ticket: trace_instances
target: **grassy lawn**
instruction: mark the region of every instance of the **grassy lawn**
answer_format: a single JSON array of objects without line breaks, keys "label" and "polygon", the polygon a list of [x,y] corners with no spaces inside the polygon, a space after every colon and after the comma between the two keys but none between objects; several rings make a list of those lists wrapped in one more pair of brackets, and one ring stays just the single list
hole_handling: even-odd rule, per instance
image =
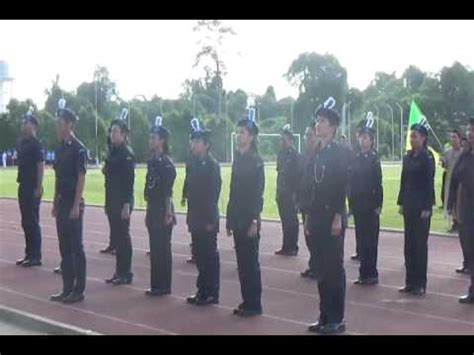
[{"label": "grassy lawn", "polygon": [[[403,228],[403,222],[401,217],[398,213],[398,207],[396,203],[399,187],[399,179],[401,166],[384,166],[383,171],[384,193],[384,202],[381,225],[385,227]],[[85,199],[87,203],[103,205],[104,201],[104,178],[99,169],[89,169],[86,178]],[[275,199],[276,170],[274,166],[268,165],[265,170],[266,178],[265,199],[263,217],[270,218],[278,218],[278,214]],[[0,197],[16,197],[17,190],[16,175],[16,168],[0,168]],[[137,207],[144,207],[143,192],[146,168],[137,168],[136,172],[135,193],[135,203]],[[220,200],[220,207],[221,213],[225,214],[227,201],[229,195],[230,167],[225,166],[221,171],[223,183]],[[183,167],[178,167],[178,175],[174,187],[174,197],[175,205],[178,211],[186,211],[180,205],[180,201],[185,172]],[[435,207],[431,227],[433,231],[445,232],[448,228],[443,216],[443,211]],[[44,195],[44,200],[52,200],[53,193],[54,173],[52,169],[48,167],[45,172]],[[436,178],[436,191],[437,205],[439,205],[439,194],[441,183],[441,169],[437,169]]]}]

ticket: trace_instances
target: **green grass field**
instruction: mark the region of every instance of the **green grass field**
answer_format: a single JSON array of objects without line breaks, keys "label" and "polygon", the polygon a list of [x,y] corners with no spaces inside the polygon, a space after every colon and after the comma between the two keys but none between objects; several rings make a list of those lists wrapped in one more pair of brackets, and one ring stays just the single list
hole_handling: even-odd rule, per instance
[{"label": "green grass field", "polygon": [[[403,228],[403,222],[401,217],[398,213],[398,207],[396,203],[399,187],[400,165],[384,166],[383,171],[384,195],[384,203],[381,222],[382,227]],[[104,178],[99,169],[89,169],[86,178],[85,199],[87,203],[104,205]],[[274,165],[268,165],[265,170],[266,181],[263,217],[268,218],[278,218],[278,214],[275,199],[276,170]],[[17,192],[16,173],[16,168],[1,168],[0,173],[0,197],[16,197]],[[145,207],[143,192],[146,168],[137,168],[135,186],[135,206],[140,207]],[[221,171],[223,182],[219,206],[224,215],[229,194],[230,174],[230,167],[224,166]],[[182,212],[186,210],[180,206],[181,193],[185,174],[184,167],[178,167],[177,178],[174,187],[174,200],[177,210]],[[435,207],[431,227],[432,231],[447,232],[447,223],[443,217],[443,211]],[[44,200],[52,200],[53,193],[54,173],[52,169],[48,167],[45,172],[44,189]],[[436,178],[436,190],[437,205],[439,205],[439,194],[441,182],[441,169],[437,169]]]}]

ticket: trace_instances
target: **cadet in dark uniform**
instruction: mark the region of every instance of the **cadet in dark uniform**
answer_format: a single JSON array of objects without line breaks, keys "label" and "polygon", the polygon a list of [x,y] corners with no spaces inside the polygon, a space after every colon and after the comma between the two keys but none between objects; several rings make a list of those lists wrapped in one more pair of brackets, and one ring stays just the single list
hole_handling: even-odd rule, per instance
[{"label": "cadet in dark uniform", "polygon": [[39,212],[41,199],[43,192],[44,155],[41,143],[36,136],[39,124],[38,120],[33,114],[33,108],[30,108],[27,114],[23,116],[23,125],[22,130],[23,136],[19,141],[17,146],[18,156],[18,169],[17,182],[19,183],[18,192],[18,198],[21,215],[21,221],[25,236],[26,245],[24,258],[17,261],[16,264],[25,267],[37,266],[41,265],[41,231],[39,223]]},{"label": "cadet in dark uniform", "polygon": [[168,130],[161,125],[162,121],[161,117],[157,117],[155,124],[151,130],[150,141],[150,147],[154,155],[147,161],[147,172],[145,186],[144,197],[147,202],[146,223],[150,240],[151,282],[151,288],[145,292],[147,296],[157,296],[166,295],[171,293],[172,269],[172,262],[171,241],[172,229],[176,221],[172,199],[173,186],[176,176],[176,172],[175,167],[169,155],[168,141],[170,134]]},{"label": "cadet in dark uniform", "polygon": [[191,123],[193,128],[191,136],[191,148],[194,158],[191,162],[186,173],[188,210],[186,219],[188,227],[192,235],[192,241],[195,252],[196,263],[199,274],[197,280],[197,293],[187,298],[188,303],[199,305],[217,304],[219,300],[219,276],[220,272],[219,257],[217,246],[217,235],[219,231],[219,214],[218,203],[221,187],[220,166],[209,151],[211,147],[210,138],[211,132],[200,128],[198,119],[194,118]]},{"label": "cadet in dark uniform", "polygon": [[[300,166],[299,170],[301,175],[301,179],[298,183],[298,202],[297,204],[302,216],[303,225],[305,225],[306,217],[311,201],[311,191],[305,191],[305,187],[311,187],[311,184],[307,182],[314,178],[313,166],[314,162],[316,145],[315,126],[313,119],[312,122],[305,130],[305,135],[306,149],[300,160]],[[308,268],[304,271],[300,273],[301,277],[307,278],[316,279],[314,256],[311,236],[307,234],[308,230],[305,229],[305,240],[310,256],[308,263]]]},{"label": "cadet in dark uniform", "polygon": [[281,221],[283,234],[283,239],[282,248],[274,253],[277,255],[297,256],[298,251],[298,246],[299,224],[296,206],[296,198],[299,175],[299,158],[298,154],[294,148],[293,143],[294,137],[289,125],[284,125],[280,139],[281,149],[278,154],[277,165],[277,183],[276,200]]},{"label": "cadet in dark uniform", "polygon": [[318,322],[309,326],[308,330],[325,334],[339,333],[344,331],[345,286],[346,282],[343,262],[344,242],[344,236],[347,223],[345,205],[348,180],[348,167],[349,155],[347,149],[339,145],[334,139],[340,120],[339,114],[334,110],[335,100],[330,98],[325,103],[323,107],[316,110],[315,114],[316,120],[315,131],[318,142],[313,167],[313,177],[310,181],[311,185],[307,190],[312,191],[312,200],[307,215],[305,228],[311,237],[320,298],[320,314]]},{"label": "cadet in dark uniform", "polygon": [[427,274],[428,240],[432,211],[434,203],[434,185],[435,165],[433,156],[427,147],[428,131],[426,127],[421,124],[414,124],[411,128],[410,141],[412,148],[404,157],[401,178],[400,190],[398,198],[398,204],[404,219],[404,249],[406,273],[405,287],[399,288],[399,292],[420,295],[426,294]]},{"label": "cadet in dark uniform", "polygon": [[262,289],[260,267],[258,259],[261,221],[260,216],[263,206],[263,195],[265,182],[264,165],[257,148],[258,127],[255,122],[255,108],[249,108],[249,118],[240,120],[237,124],[238,128],[237,135],[239,150],[235,152],[230,183],[230,195],[227,210],[226,230],[229,237],[233,235],[243,302],[234,310],[234,315],[245,316],[254,316],[262,313],[261,296]]},{"label": "cadet in dark uniform", "polygon": [[[186,161],[185,167],[186,175],[183,185],[181,204],[182,208],[186,206],[186,202],[188,198],[188,180],[187,180],[189,168],[193,163],[195,159],[191,152],[190,152],[187,160]],[[191,257],[186,260],[187,263],[194,263],[196,262],[195,255],[195,247],[194,249],[193,244],[191,241],[190,245],[191,251]]]},{"label": "cadet in dark uniform", "polygon": [[75,113],[69,109],[65,108],[66,102],[63,98],[59,102],[59,108],[56,113],[57,118],[56,125],[60,145],[56,152],[54,167],[56,178],[54,200],[52,215],[56,218],[56,223],[60,249],[63,286],[63,291],[50,297],[51,301],[60,301],[64,303],[75,303],[83,300],[86,281],[86,259],[82,243],[83,233],[83,224],[84,202],[82,196],[84,187],[87,161],[87,154],[85,146],[74,136],[73,129],[79,119]]},{"label": "cadet in dark uniform", "polygon": [[474,266],[471,264],[474,259],[474,118],[470,118],[467,130],[468,143],[464,149],[454,167],[450,185],[450,191],[448,197],[448,210],[452,213],[455,209],[459,226],[459,236],[462,243],[463,243],[468,255],[468,263],[467,267],[471,275],[471,283],[469,289],[468,294],[459,299],[459,303],[470,304],[474,304]]},{"label": "cadet in dark uniform", "polygon": [[359,278],[353,283],[361,285],[373,285],[378,283],[377,258],[377,253],[379,234],[380,215],[382,208],[383,198],[382,175],[381,165],[377,153],[373,147],[375,130],[372,128],[374,121],[370,111],[367,120],[360,122],[358,133],[359,151],[351,165],[349,207],[354,217],[356,237],[360,246],[360,259]]},{"label": "cadet in dark uniform", "polygon": [[[104,254],[108,254],[115,255],[116,253],[116,249],[115,242],[113,238],[112,230],[110,228],[109,231],[109,243],[107,247],[105,248],[100,250],[100,253]],[[108,131],[107,140],[107,145],[109,152],[111,151],[113,147],[112,142],[110,137],[111,131],[112,126],[110,126]],[[109,215],[106,212],[109,225],[109,227],[112,223],[112,222]],[[106,170],[105,172],[105,164],[102,169],[102,173],[103,173],[105,177]],[[128,130],[128,125],[127,128]]]},{"label": "cadet in dark uniform", "polygon": [[105,162],[105,209],[110,222],[111,239],[114,243],[116,250],[116,267],[114,275],[104,281],[115,285],[130,284],[133,278],[133,274],[131,270],[132,250],[132,246],[130,232],[130,216],[133,209],[134,198],[133,198],[135,158],[134,154],[127,141],[128,129],[126,118],[128,114],[128,110],[124,109],[120,118],[112,121],[110,130],[111,146]]}]

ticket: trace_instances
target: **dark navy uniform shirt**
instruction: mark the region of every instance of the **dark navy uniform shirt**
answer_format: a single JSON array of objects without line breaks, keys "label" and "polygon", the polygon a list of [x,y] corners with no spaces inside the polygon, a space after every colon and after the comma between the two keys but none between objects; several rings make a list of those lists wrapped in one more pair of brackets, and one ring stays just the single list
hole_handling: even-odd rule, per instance
[{"label": "dark navy uniform shirt", "polygon": [[276,196],[278,197],[285,196],[290,197],[294,197],[297,191],[297,187],[299,178],[299,157],[297,151],[292,147],[288,147],[290,148],[283,149],[278,153],[277,164],[277,189]]},{"label": "dark navy uniform shirt", "polygon": [[187,214],[187,223],[191,232],[204,231],[207,225],[213,225],[215,233],[219,231],[219,215],[218,202],[221,189],[221,182],[220,167],[218,163],[212,156],[208,155],[203,160],[196,158],[189,161],[189,165],[187,169],[185,181],[187,188],[188,209]]},{"label": "dark navy uniform shirt", "polygon": [[417,211],[420,210],[431,210],[435,202],[434,182],[435,168],[435,164],[433,155],[429,150],[424,148],[417,155],[411,150],[404,156],[398,200],[398,205],[402,205],[404,209]]},{"label": "dark navy uniform shirt", "polygon": [[56,177],[56,183],[58,187],[58,194],[62,200],[73,201],[75,197],[79,174],[85,174],[87,167],[87,150],[83,143],[74,136],[72,136],[68,142],[62,141],[55,154],[54,168]]},{"label": "dark navy uniform shirt", "polygon": [[18,162],[18,168],[17,181],[21,186],[21,187],[34,189],[38,187],[37,184],[38,175],[37,164],[44,161],[44,152],[41,143],[35,136],[26,138],[22,138],[17,142]]},{"label": "dark navy uniform shirt", "polygon": [[158,156],[155,155],[147,161],[147,170],[144,194],[148,208],[151,212],[154,207],[160,215],[164,215],[166,211],[166,199],[172,197],[173,190],[173,186],[176,176],[176,169],[170,157],[165,154]]},{"label": "dark navy uniform shirt", "polygon": [[110,207],[113,205],[123,206],[126,202],[133,206],[133,194],[135,174],[134,172],[135,164],[135,159],[134,154],[131,148],[125,144],[121,144],[120,146],[115,146],[111,145],[108,155],[105,162],[105,187],[106,193],[105,200],[106,206]]},{"label": "dark navy uniform shirt", "polygon": [[238,150],[234,155],[234,160],[232,166],[229,203],[227,207],[226,228],[233,230],[245,230],[249,228],[253,220],[259,220],[261,212],[263,208],[263,196],[265,183],[264,166],[263,162],[257,152],[249,152],[242,155]]},{"label": "dark navy uniform shirt", "polygon": [[349,207],[354,211],[373,211],[378,208],[382,208],[383,198],[382,173],[380,160],[376,151],[373,149],[366,153],[359,151],[356,153],[354,159],[351,163]]},{"label": "dark navy uniform shirt", "polygon": [[304,189],[311,195],[310,205],[308,211],[308,217],[309,223],[323,213],[325,215],[333,215],[339,213],[344,219],[346,209],[345,207],[348,183],[349,163],[349,152],[347,148],[341,147],[337,142],[332,142],[319,151],[316,149],[315,155],[308,170],[309,177],[306,183],[310,185]]}]

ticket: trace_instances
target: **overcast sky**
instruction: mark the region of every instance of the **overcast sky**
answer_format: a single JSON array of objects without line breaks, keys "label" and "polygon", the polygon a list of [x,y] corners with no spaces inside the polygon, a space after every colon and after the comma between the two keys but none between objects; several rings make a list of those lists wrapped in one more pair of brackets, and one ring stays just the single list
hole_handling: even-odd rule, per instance
[{"label": "overcast sky", "polygon": [[[0,60],[6,60],[10,67],[10,73],[14,78],[13,95],[20,99],[32,98],[41,108],[44,102],[44,90],[49,87],[56,74],[60,74],[60,85],[69,91],[75,89],[80,82],[91,80],[96,64],[106,66],[109,70],[111,78],[117,82],[121,96],[127,99],[140,94],[150,97],[155,94],[167,98],[176,98],[181,91],[184,80],[188,78],[197,78],[203,72],[192,68],[197,49],[197,35],[191,30],[196,21],[157,20],[153,21],[9,21],[1,20],[0,25]],[[228,74],[225,80],[225,87],[232,90],[241,88],[248,92],[262,94],[268,85],[274,85],[277,98],[297,95],[296,89],[291,87],[283,77],[292,61],[302,52],[332,53],[347,70],[349,85],[363,90],[373,78],[376,71],[396,72],[399,76],[408,65],[413,64],[425,71],[436,72],[444,66],[457,61],[474,68],[474,52],[470,38],[474,31],[474,21],[365,21],[360,20],[328,21],[237,20],[222,22],[233,27],[237,34],[228,42],[226,58]]]}]

